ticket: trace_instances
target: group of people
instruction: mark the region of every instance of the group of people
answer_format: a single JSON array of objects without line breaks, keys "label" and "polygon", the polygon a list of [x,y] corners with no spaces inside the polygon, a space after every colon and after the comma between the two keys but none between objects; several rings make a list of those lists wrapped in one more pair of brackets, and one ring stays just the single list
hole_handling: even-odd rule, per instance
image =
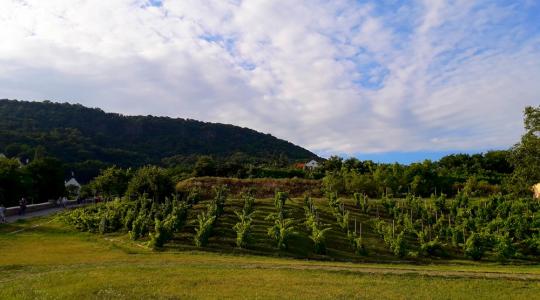
[{"label": "group of people", "polygon": [[[18,215],[23,217],[26,213],[27,206],[28,204],[27,199],[23,197],[19,202],[19,206]],[[6,215],[7,209],[3,203],[0,203],[0,223],[7,223]],[[62,206],[63,208],[67,208],[69,202],[66,196],[60,198],[55,202],[58,207]],[[79,199],[77,199],[77,203],[79,203]]]},{"label": "group of people", "polygon": [[[27,202],[25,198],[23,196],[19,202],[19,210],[18,214],[22,216],[23,215],[25,215],[26,211]],[[1,203],[0,206],[0,223],[7,223],[6,215],[7,209],[3,203]]]},{"label": "group of people", "polygon": [[58,198],[57,202],[56,203],[58,207],[62,206],[63,208],[67,208],[68,202],[67,196],[66,198],[65,196],[63,197]]}]

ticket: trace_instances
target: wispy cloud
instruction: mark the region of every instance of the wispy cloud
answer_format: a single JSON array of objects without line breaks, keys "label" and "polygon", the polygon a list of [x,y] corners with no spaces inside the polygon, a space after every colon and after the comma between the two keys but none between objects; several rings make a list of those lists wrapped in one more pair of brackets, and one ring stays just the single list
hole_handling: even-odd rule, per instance
[{"label": "wispy cloud", "polygon": [[157,114],[231,123],[249,127],[285,138],[323,154],[364,152],[475,150],[507,147],[517,141],[521,132],[521,112],[524,106],[540,103],[540,5],[535,1],[490,1],[486,0],[422,1],[203,1],[84,1],[78,0],[20,1],[0,0],[0,97],[36,100],[43,99],[77,102],[114,111],[135,114]]}]

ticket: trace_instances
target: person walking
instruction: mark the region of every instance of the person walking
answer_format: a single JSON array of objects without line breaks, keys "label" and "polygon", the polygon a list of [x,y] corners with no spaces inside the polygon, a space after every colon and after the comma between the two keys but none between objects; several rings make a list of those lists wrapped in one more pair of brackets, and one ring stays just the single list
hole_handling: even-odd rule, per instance
[{"label": "person walking", "polygon": [[67,197],[64,196],[62,199],[62,205],[65,210],[67,207],[68,201]]},{"label": "person walking", "polygon": [[7,210],[3,203],[1,204],[0,205],[0,223],[7,223],[5,215],[6,214],[6,210]]},{"label": "person walking", "polygon": [[20,207],[19,211],[19,215],[24,216],[26,211],[27,202],[25,198],[23,196],[19,202],[19,207]]}]

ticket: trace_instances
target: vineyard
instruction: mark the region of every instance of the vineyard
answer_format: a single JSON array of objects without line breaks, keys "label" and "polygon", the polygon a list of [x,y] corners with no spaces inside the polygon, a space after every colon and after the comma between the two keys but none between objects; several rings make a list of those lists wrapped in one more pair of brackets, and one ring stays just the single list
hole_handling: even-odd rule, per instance
[{"label": "vineyard", "polygon": [[290,198],[286,192],[276,192],[274,198],[255,199],[249,191],[236,198],[228,197],[228,189],[224,186],[215,186],[212,191],[213,197],[202,199],[201,193],[195,190],[185,195],[160,202],[148,200],[142,197],[136,200],[117,200],[72,211],[63,215],[63,220],[81,230],[130,239],[159,251],[200,249],[205,251],[242,253],[326,260],[361,261],[437,261],[461,259],[518,262],[537,261],[540,250],[540,203],[532,198],[516,199],[500,195],[487,198],[471,198],[461,193],[454,199],[448,199],[443,195],[426,199],[410,196],[403,199],[394,199],[390,197],[374,200],[362,194],[356,194],[351,198],[340,198],[334,193],[329,193],[323,198]]}]

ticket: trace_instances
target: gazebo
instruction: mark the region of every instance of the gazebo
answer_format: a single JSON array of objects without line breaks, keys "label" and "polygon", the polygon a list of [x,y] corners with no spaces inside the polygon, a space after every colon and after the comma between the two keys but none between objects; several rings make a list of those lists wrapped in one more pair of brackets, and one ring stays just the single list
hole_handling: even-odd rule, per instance
[{"label": "gazebo", "polygon": [[78,196],[81,188],[81,186],[78,182],[73,176],[71,179],[65,182],[65,187],[69,194],[74,195]]}]

